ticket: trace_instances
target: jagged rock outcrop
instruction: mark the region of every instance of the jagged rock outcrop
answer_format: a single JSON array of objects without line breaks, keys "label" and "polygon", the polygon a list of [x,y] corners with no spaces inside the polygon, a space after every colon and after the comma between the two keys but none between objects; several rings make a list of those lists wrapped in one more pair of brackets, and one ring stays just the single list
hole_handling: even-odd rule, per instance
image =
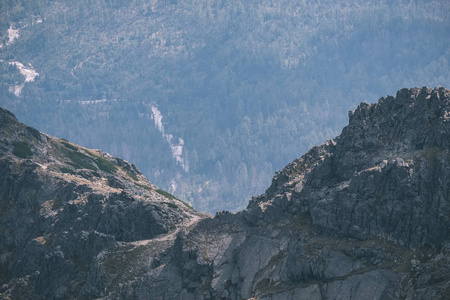
[{"label": "jagged rock outcrop", "polygon": [[[382,98],[375,104],[362,103],[350,115],[350,122],[338,137],[312,149],[277,173],[266,193],[251,200],[246,210],[238,213],[220,212],[197,223],[203,216],[190,210],[175,199],[165,198],[131,165],[100,152],[96,152],[41,134],[17,122],[9,112],[0,111],[0,125],[6,136],[5,142],[0,145],[1,207],[0,233],[2,282],[6,282],[0,292],[6,297],[138,299],[450,299],[450,91],[445,89],[412,88],[399,91],[395,97]],[[180,217],[188,218],[187,222],[180,224]],[[29,158],[19,160],[23,154]]]},{"label": "jagged rock outcrop", "polygon": [[375,104],[361,103],[355,111],[350,112],[350,122],[338,137],[314,148],[276,174],[270,187],[264,194],[251,200],[247,210],[234,214],[224,212],[217,214],[215,218],[202,221],[188,234],[179,236],[174,246],[158,257],[152,269],[140,278],[121,286],[119,290],[109,295],[109,299],[145,298],[150,293],[154,299],[407,299],[448,299],[450,295],[450,149],[450,91],[443,89],[412,88],[399,91],[395,97],[382,98]]},{"label": "jagged rock outcrop", "polygon": [[[91,298],[100,297],[120,276],[115,272],[104,272],[105,263],[112,264],[108,268],[123,268],[110,258],[123,252],[122,256],[137,256],[136,252],[143,252],[139,242],[173,234],[184,227],[178,222],[182,218],[195,221],[203,217],[182,202],[149,183],[134,165],[100,151],[87,149],[41,133],[17,121],[13,114],[0,108],[0,128],[1,132],[0,155],[0,296],[9,299],[44,299]],[[154,249],[154,254],[168,246],[167,242],[162,249]],[[132,266],[132,272],[141,266]]]}]

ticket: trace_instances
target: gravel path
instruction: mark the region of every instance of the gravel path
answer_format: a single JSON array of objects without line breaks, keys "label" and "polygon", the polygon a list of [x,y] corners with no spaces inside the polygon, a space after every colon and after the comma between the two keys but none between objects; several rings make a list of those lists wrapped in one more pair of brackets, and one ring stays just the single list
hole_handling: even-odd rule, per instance
[{"label": "gravel path", "polygon": [[178,224],[177,229],[165,235],[155,238],[152,239],[135,241],[130,243],[131,244],[136,246],[147,245],[151,242],[157,242],[170,241],[175,240],[175,239],[177,235],[181,230],[185,230],[185,232],[187,232],[191,230],[194,226],[198,222],[203,219],[203,218],[197,215],[193,214],[187,212],[186,214],[188,214],[189,218],[187,222],[184,222],[180,224]]}]

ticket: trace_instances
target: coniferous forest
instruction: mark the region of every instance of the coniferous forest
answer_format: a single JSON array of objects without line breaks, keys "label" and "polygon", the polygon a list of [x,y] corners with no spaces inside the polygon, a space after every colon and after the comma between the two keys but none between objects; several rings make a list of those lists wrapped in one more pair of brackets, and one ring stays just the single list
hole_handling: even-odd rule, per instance
[{"label": "coniferous forest", "polygon": [[450,82],[450,2],[443,0],[416,1],[306,0],[255,1],[141,0],[128,1],[120,0],[42,0],[30,1],[6,0],[0,2],[0,106],[11,110],[24,122],[40,130],[90,148],[98,148],[122,157],[138,166],[150,181],[203,211],[236,210],[244,207],[252,195],[263,193],[274,173],[313,146],[337,135],[348,120],[347,112],[359,103],[391,94],[403,87],[448,86]]}]

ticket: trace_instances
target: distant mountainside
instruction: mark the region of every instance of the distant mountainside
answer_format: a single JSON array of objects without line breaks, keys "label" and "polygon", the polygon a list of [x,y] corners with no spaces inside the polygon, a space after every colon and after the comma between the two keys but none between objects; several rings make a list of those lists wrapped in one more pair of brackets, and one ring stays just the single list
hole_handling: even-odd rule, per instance
[{"label": "distant mountainside", "polygon": [[445,0],[415,1],[354,1],[256,0],[208,1],[186,0],[161,1],[155,0],[92,0],[88,1],[44,0],[29,1],[9,0],[0,2],[0,105],[14,112],[24,122],[54,136],[63,137],[90,148],[100,148],[135,163],[151,181],[202,210],[212,211],[227,209],[235,211],[243,208],[252,195],[261,193],[270,182],[271,175],[309,148],[337,135],[345,124],[347,111],[357,104],[355,100],[374,99],[394,93],[399,86],[443,86],[450,82],[449,62],[450,56],[450,2]]},{"label": "distant mountainside", "polygon": [[1,142],[0,169],[1,204],[0,235],[2,259],[0,296],[7,298],[146,299],[278,299],[449,299],[450,293],[450,90],[425,88],[401,89],[395,97],[384,97],[374,104],[361,103],[356,110],[349,113],[350,122],[336,138],[312,149],[277,173],[265,193],[251,200],[246,210],[236,213],[224,211],[198,222],[205,217],[148,183],[132,165],[122,160],[45,135],[18,122],[11,113],[0,109]]},{"label": "distant mountainside", "polygon": [[[151,184],[134,165],[101,151],[84,148],[64,140],[46,135],[17,121],[14,115],[8,111],[0,108],[0,279],[0,299],[47,299],[90,298],[104,292],[103,284],[109,285],[110,289],[117,288],[117,284],[142,274],[142,265],[125,263],[124,259],[150,258],[170,245],[179,231],[191,226],[206,215],[196,212],[188,205]],[[106,271],[108,279],[96,278],[101,267]]]}]

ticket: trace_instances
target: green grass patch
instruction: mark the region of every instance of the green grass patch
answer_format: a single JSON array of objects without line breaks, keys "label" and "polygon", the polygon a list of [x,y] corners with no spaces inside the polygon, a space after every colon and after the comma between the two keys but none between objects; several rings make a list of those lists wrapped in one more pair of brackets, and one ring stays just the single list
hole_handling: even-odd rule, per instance
[{"label": "green grass patch", "polygon": [[168,202],[162,202],[165,204],[169,207],[173,209],[177,209],[178,207],[176,204]]},{"label": "green grass patch", "polygon": [[87,150],[83,150],[89,155],[87,155],[79,151],[78,152],[79,148],[72,145],[68,143],[63,140],[62,144],[67,148],[75,151],[67,151],[67,155],[73,163],[72,165],[77,169],[81,169],[83,168],[92,170],[96,170],[96,169],[92,162],[95,162],[99,170],[109,173],[113,173],[117,171],[117,167],[111,162],[100,156],[93,154]]},{"label": "green grass patch", "polygon": [[96,155],[89,151],[85,149],[84,150],[85,152],[92,157],[95,157],[93,158],[98,157],[100,156]]},{"label": "green grass patch", "polygon": [[156,189],[156,192],[164,196],[169,199],[173,199],[180,200],[176,198],[176,197],[169,193],[165,191],[160,189]]},{"label": "green grass patch", "polygon": [[78,149],[79,148],[67,142],[63,141],[61,143],[67,148],[72,150],[77,151]]},{"label": "green grass patch", "polygon": [[184,201],[179,199],[176,199],[181,202],[187,207],[190,209],[193,209],[193,207]]},{"label": "green grass patch", "polygon": [[131,178],[136,181],[139,181],[138,177],[134,174],[130,172],[127,171],[126,174]]},{"label": "green grass patch", "polygon": [[33,155],[33,153],[28,143],[24,142],[13,142],[14,149],[13,150],[13,154],[21,158],[26,158]]},{"label": "green grass patch", "polygon": [[104,157],[97,156],[94,160],[97,165],[99,168],[101,170],[108,173],[113,173],[117,171],[117,167],[111,162],[103,158]]},{"label": "green grass patch", "polygon": [[72,174],[75,172],[71,169],[66,167],[61,167],[60,170],[62,173]]},{"label": "green grass patch", "polygon": [[85,149],[84,148],[84,152],[85,152],[90,156],[93,158],[99,169],[105,172],[112,173],[116,172],[117,171],[117,167],[111,162],[104,158],[89,151]]},{"label": "green grass patch", "polygon": [[134,184],[140,187],[149,191],[152,191],[152,188],[145,185],[140,184],[136,183]]},{"label": "green grass patch", "polygon": [[177,200],[181,202],[187,207],[191,209],[193,209],[189,204],[177,198],[173,195],[163,190],[159,189],[157,189],[156,192],[164,196],[169,199],[173,200],[173,199]]},{"label": "green grass patch", "polygon": [[73,166],[77,169],[85,169],[96,170],[96,168],[89,162],[92,161],[91,158],[90,158],[84,154],[79,152],[73,152],[71,151],[67,153],[67,157],[74,163]]}]

